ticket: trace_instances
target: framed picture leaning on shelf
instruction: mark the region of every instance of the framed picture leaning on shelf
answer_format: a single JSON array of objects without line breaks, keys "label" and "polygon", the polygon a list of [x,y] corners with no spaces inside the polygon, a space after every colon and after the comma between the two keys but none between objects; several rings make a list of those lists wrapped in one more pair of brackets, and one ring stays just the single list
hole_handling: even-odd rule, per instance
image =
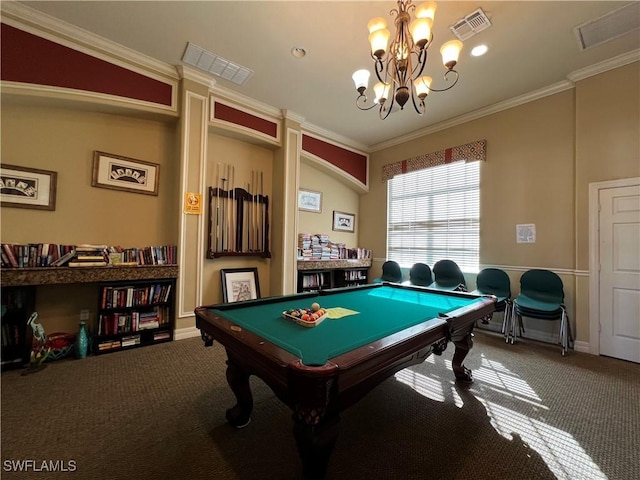
[{"label": "framed picture leaning on shelf", "polygon": [[0,168],[0,202],[3,207],[10,207],[25,208],[47,210],[55,210],[56,198],[56,194],[57,172],[3,164]]},{"label": "framed picture leaning on shelf", "polygon": [[337,211],[333,211],[333,225],[332,230],[337,231],[354,232],[355,224],[355,214],[351,214]]},{"label": "framed picture leaning on shelf", "polygon": [[229,303],[255,299],[259,299],[260,295],[258,275],[256,267],[243,268],[221,269],[221,278],[223,298],[223,303]]},{"label": "framed picture leaning on shelf", "polygon": [[298,193],[298,210],[305,211],[317,213],[322,213],[322,193],[308,190],[300,189]]},{"label": "framed picture leaning on shelf", "polygon": [[98,151],[94,151],[93,165],[92,186],[137,193],[152,195],[158,195],[159,173],[160,165],[153,163],[126,157]]}]

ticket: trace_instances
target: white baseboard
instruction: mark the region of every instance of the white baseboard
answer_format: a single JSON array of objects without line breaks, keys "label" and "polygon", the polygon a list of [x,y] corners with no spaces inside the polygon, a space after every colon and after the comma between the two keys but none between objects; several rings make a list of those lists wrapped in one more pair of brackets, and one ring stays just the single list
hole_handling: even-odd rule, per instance
[{"label": "white baseboard", "polygon": [[200,330],[194,326],[195,327],[190,327],[182,328],[174,330],[174,340],[182,340],[195,337],[200,337]]}]

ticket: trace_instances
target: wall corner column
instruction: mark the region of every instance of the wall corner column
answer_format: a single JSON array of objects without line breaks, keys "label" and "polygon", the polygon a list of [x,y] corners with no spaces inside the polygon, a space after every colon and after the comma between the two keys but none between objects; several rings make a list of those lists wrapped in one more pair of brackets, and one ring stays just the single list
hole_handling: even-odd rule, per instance
[{"label": "wall corner column", "polygon": [[284,295],[296,292],[297,276],[297,225],[298,219],[297,196],[299,184],[300,160],[302,145],[302,138],[301,125],[304,119],[291,112],[283,111],[283,138],[282,147],[275,152],[273,170],[273,188],[272,211],[274,212],[272,226],[272,244],[271,285],[272,295]]},{"label": "wall corner column", "polygon": [[209,91],[213,84],[213,80],[186,67],[179,67],[182,78],[180,93],[180,166],[179,211],[180,212],[179,261],[180,270],[177,287],[176,329],[195,328],[195,320],[194,309],[202,304],[203,263],[205,256],[205,209],[198,215],[184,213],[184,199],[186,193],[200,193],[203,205],[207,196],[205,190],[208,126],[208,101]]}]

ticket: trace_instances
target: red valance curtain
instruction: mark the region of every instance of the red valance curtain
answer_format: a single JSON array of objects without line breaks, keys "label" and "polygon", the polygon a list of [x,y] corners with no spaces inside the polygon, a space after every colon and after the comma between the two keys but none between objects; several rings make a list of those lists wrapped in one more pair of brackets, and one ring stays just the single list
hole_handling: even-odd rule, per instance
[{"label": "red valance curtain", "polygon": [[392,178],[396,175],[409,172],[433,167],[439,165],[461,161],[469,161],[486,160],[486,140],[479,140],[474,142],[450,148],[443,150],[421,155],[390,164],[382,166],[382,182],[386,181]]}]

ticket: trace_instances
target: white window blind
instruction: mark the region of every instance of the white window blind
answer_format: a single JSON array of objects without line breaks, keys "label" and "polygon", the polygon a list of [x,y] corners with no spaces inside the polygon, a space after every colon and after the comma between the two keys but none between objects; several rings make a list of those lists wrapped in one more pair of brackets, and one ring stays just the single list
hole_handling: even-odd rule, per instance
[{"label": "white window blind", "polygon": [[409,267],[418,262],[427,263],[431,268],[440,259],[450,259],[457,263],[464,272],[478,272],[479,262],[479,161],[467,162],[461,161],[397,175],[388,181],[388,206],[387,259],[394,260],[404,267]]}]

